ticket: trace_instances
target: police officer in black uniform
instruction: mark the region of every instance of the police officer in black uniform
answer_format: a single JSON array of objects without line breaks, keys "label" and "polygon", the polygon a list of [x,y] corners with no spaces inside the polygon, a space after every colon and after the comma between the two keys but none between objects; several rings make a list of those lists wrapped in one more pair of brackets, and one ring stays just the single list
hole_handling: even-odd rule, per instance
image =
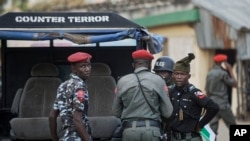
[{"label": "police officer in black uniform", "polygon": [[[193,53],[189,53],[188,56],[176,62],[174,66],[174,70],[173,75],[174,84],[169,88],[169,92],[172,104],[173,104],[174,110],[171,117],[171,130],[173,138],[172,141],[203,141],[199,132],[217,113],[219,109],[218,105],[204,94],[197,88],[193,85],[189,83],[190,73],[190,63],[195,57]],[[203,115],[202,110],[207,110]]]}]

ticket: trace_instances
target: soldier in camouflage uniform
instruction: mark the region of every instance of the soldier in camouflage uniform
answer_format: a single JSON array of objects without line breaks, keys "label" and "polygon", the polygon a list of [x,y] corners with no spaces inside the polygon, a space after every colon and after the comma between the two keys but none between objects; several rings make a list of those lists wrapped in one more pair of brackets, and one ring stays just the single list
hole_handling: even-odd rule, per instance
[{"label": "soldier in camouflage uniform", "polygon": [[[70,74],[70,78],[59,86],[57,92],[57,96],[55,100],[54,104],[49,116],[49,121],[50,129],[53,141],[92,141],[91,134],[89,123],[87,116],[88,108],[89,96],[87,88],[85,81],[89,76],[91,71],[91,66],[90,61],[92,57],[90,54],[82,52],[78,52],[68,56],[68,60],[71,64],[72,73]],[[58,137],[57,132],[57,118],[59,115],[61,119],[62,129],[62,133],[60,137]]]},{"label": "soldier in camouflage uniform", "polygon": [[133,73],[124,76],[120,78],[117,84],[116,94],[113,105],[113,111],[117,117],[121,118],[122,124],[124,130],[122,136],[122,141],[160,141],[161,135],[161,117],[167,118],[171,115],[173,108],[168,95],[167,87],[164,81],[160,76],[150,72],[151,60],[155,57],[151,54],[145,50],[138,50],[131,53],[134,60],[133,65],[135,69]]}]

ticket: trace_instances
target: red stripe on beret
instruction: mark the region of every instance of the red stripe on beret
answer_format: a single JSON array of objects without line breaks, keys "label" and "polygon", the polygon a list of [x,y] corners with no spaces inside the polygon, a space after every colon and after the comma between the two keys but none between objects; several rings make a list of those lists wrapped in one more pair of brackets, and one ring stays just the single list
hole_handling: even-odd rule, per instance
[{"label": "red stripe on beret", "polygon": [[135,59],[143,59],[150,60],[154,59],[154,56],[146,50],[137,50],[132,53],[132,58]]},{"label": "red stripe on beret", "polygon": [[214,61],[216,62],[220,62],[227,61],[227,56],[223,54],[218,54],[214,56]]},{"label": "red stripe on beret", "polygon": [[75,53],[74,53],[69,56],[68,55],[68,59],[67,57],[68,61],[72,63],[77,62],[89,62],[92,57],[90,54],[83,52],[77,52]]}]

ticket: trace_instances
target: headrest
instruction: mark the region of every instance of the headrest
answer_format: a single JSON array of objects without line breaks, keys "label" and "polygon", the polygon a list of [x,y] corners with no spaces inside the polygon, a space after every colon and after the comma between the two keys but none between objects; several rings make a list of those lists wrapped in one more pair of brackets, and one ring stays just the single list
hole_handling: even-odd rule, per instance
[{"label": "headrest", "polygon": [[53,64],[47,63],[40,63],[35,65],[34,65],[31,70],[31,76],[34,76],[32,77],[37,76],[35,77],[39,76],[39,77],[41,76],[54,77],[59,75],[59,71],[57,67]]},{"label": "headrest", "polygon": [[91,73],[92,76],[107,75],[111,75],[111,71],[110,67],[106,64],[102,63],[93,63],[91,64],[92,68]]}]

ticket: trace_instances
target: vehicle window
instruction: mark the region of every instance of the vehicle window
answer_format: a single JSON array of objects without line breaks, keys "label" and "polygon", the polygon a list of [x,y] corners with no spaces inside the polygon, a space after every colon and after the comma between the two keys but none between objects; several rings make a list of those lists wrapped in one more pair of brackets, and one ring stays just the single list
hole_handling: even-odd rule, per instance
[{"label": "vehicle window", "polygon": [[134,39],[124,39],[124,40],[109,42],[104,42],[100,43],[100,47],[111,47],[115,46],[120,47],[132,46],[136,46],[136,40]]},{"label": "vehicle window", "polygon": [[[8,48],[19,47],[50,47],[50,41],[48,40],[36,41],[18,40],[7,40],[7,46]],[[100,47],[112,47],[116,46],[119,47],[136,46],[136,40],[134,39],[125,39],[123,40],[107,42],[104,42],[100,43]],[[63,39],[64,40],[54,40],[53,42],[53,46],[56,47],[96,47],[96,45],[95,43],[89,44],[77,44],[67,40]]]},{"label": "vehicle window", "polygon": [[[7,46],[8,48],[19,47],[50,47],[50,42],[49,40],[35,41],[19,40],[7,40]],[[73,42],[66,40],[54,40],[53,42],[53,46],[56,47],[82,47],[80,46],[85,47],[94,47],[97,45],[95,44],[81,44],[81,45],[73,43]]]}]

